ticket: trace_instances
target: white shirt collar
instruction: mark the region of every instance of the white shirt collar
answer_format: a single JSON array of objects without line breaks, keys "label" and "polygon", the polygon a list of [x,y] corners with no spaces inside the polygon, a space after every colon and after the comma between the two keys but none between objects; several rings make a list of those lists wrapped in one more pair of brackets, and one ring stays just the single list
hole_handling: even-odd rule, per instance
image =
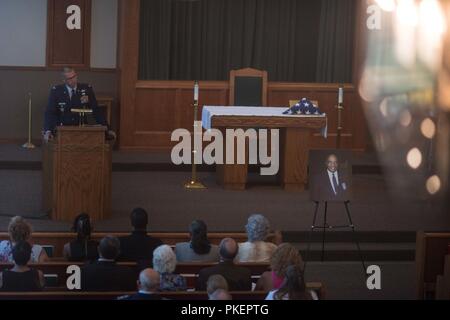
[{"label": "white shirt collar", "polygon": [[66,84],[67,85],[65,85],[67,90],[70,96],[72,94],[72,90],[75,90],[75,93],[77,89],[77,85],[75,88],[72,88]]},{"label": "white shirt collar", "polygon": [[336,179],[336,180],[338,187],[340,183],[339,182],[338,171],[336,170],[335,172],[331,172],[331,171],[327,169],[328,174],[330,183],[332,187],[332,188],[336,195],[336,191],[333,183],[333,173],[334,175]]}]

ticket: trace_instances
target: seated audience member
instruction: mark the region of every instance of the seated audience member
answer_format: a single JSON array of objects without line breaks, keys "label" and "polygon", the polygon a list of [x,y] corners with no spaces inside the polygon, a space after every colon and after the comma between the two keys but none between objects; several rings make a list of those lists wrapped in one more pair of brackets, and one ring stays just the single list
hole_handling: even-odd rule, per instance
[{"label": "seated audience member", "polygon": [[[32,231],[31,225],[27,222],[20,216],[16,216],[11,219],[8,227],[8,231],[10,240],[4,240],[0,242],[0,262],[13,262],[12,249],[18,241],[30,241],[31,237]],[[48,256],[42,246],[35,244],[32,247],[30,262],[33,263],[44,262],[48,260]]]},{"label": "seated audience member", "polygon": [[228,291],[228,284],[226,280],[222,275],[216,274],[215,275],[211,275],[208,279],[206,287],[206,290],[209,296],[218,289],[222,289],[226,291]]},{"label": "seated audience member", "polygon": [[235,262],[255,262],[260,263],[269,262],[270,258],[277,247],[274,243],[268,242],[265,241],[269,233],[270,228],[269,221],[263,215],[257,214],[249,216],[246,228],[247,235],[249,241],[239,244],[239,252],[236,258]]},{"label": "seated audience member", "polygon": [[34,291],[40,291],[43,289],[45,282],[43,274],[41,271],[28,267],[28,261],[30,260],[32,249],[31,245],[25,241],[18,241],[12,249],[12,254],[14,262],[14,266],[12,269],[3,271],[0,275],[0,285],[1,291],[15,292]]},{"label": "seated audience member", "polygon": [[65,244],[64,248],[63,255],[67,260],[72,261],[84,261],[88,260],[90,261],[98,259],[98,242],[90,239],[92,229],[89,215],[85,213],[82,213],[75,218],[73,226],[71,231],[77,233],[77,239]]},{"label": "seated audience member", "polygon": [[228,292],[228,285],[226,279],[222,276],[217,274],[215,275],[210,276],[207,282],[207,291],[209,300],[232,300],[231,296]]},{"label": "seated audience member", "polygon": [[233,261],[238,253],[239,248],[235,240],[230,238],[226,238],[221,241],[219,248],[220,257],[221,257],[219,264],[200,270],[196,286],[196,290],[202,291],[206,290],[206,283],[210,276],[217,274],[222,275],[226,280],[231,291],[244,291],[252,289],[251,271],[244,267],[236,266]]},{"label": "seated audience member", "polygon": [[153,253],[153,265],[155,271],[159,272],[160,276],[160,291],[171,291],[186,290],[187,286],[186,279],[182,276],[174,273],[176,266],[177,262],[175,254],[170,246],[166,245],[162,245],[155,249]]},{"label": "seated audience member", "polygon": [[124,266],[117,265],[115,261],[119,255],[120,249],[120,242],[116,237],[108,236],[101,240],[98,248],[99,258],[95,263],[83,265],[81,272],[81,290],[92,291],[131,291],[135,290],[135,283],[136,276],[134,269]]},{"label": "seated audience member", "polygon": [[126,261],[135,261],[140,262],[145,265],[151,265],[153,257],[153,251],[159,246],[163,244],[161,240],[147,235],[148,214],[143,208],[135,208],[132,212],[130,216],[131,223],[134,229],[134,231],[128,236],[120,238],[121,252],[119,260]]},{"label": "seated audience member", "polygon": [[318,300],[317,294],[313,291],[307,291],[304,279],[303,271],[300,267],[295,265],[287,266],[285,279],[283,283],[279,289],[271,291],[267,294],[266,300]]},{"label": "seated audience member", "polygon": [[232,300],[232,296],[229,293],[229,292],[223,289],[217,289],[210,295],[209,296],[209,300]]},{"label": "seated audience member", "polygon": [[140,272],[139,279],[137,282],[138,292],[137,294],[118,298],[121,300],[162,300],[162,298],[158,292],[160,287],[160,274],[151,268],[148,268]]},{"label": "seated audience member", "polygon": [[176,256],[178,262],[219,262],[219,253],[218,246],[210,244],[207,235],[207,227],[205,223],[201,220],[195,220],[191,223],[189,231],[191,238],[190,242],[177,243],[175,249]]},{"label": "seated audience member", "polygon": [[283,243],[276,249],[272,256],[270,260],[271,271],[264,272],[259,279],[254,290],[268,291],[280,288],[285,277],[287,267],[291,265],[295,265],[301,267],[303,270],[303,263],[302,258],[298,250],[292,245],[287,243]]}]

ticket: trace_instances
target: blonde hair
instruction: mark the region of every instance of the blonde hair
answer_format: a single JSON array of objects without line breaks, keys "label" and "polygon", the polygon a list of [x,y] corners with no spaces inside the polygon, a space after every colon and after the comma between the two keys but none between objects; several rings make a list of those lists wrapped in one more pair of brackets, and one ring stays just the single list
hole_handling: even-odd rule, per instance
[{"label": "blonde hair", "polygon": [[32,228],[31,226],[26,220],[19,216],[14,216],[11,220],[8,226],[8,231],[10,238],[12,242],[16,243],[20,241],[28,241],[32,233]]}]

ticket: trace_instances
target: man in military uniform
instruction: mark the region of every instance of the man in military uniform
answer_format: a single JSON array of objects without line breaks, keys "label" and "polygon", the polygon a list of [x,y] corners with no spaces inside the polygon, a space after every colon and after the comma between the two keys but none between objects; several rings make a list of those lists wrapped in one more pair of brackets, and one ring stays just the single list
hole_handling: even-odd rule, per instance
[{"label": "man in military uniform", "polygon": [[[51,139],[55,133],[57,126],[62,126],[79,125],[80,121],[80,115],[70,111],[74,108],[81,108],[85,107],[93,110],[93,116],[98,124],[109,127],[98,105],[92,86],[86,84],[78,83],[77,74],[73,68],[67,67],[62,71],[63,84],[55,86],[51,89],[47,107],[45,112],[44,135],[44,140],[47,141]],[[108,138],[114,139],[116,134],[112,131],[108,130]]]}]

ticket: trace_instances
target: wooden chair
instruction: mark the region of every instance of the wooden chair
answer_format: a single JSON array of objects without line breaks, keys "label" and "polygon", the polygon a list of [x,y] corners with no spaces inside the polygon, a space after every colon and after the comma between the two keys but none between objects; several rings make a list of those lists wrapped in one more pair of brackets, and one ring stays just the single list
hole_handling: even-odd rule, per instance
[{"label": "wooden chair", "polygon": [[245,69],[234,70],[230,71],[229,98],[229,104],[232,106],[267,106],[267,71],[263,71],[250,68],[243,68]]}]

